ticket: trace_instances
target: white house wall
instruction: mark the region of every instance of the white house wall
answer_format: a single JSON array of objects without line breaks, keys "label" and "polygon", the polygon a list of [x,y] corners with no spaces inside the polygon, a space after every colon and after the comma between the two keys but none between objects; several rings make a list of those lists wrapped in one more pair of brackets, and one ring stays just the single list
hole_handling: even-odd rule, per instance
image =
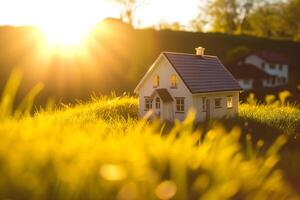
[{"label": "white house wall", "polygon": [[268,80],[264,79],[262,82],[263,87],[274,87],[274,84],[272,83],[272,79],[266,79]]},{"label": "white house wall", "polygon": [[[138,90],[139,94],[139,113],[142,117],[143,116],[149,111],[145,111],[145,97],[150,96],[152,96],[151,95],[155,89],[164,88],[168,89],[169,92],[173,98],[179,97],[183,97],[186,99],[184,100],[185,106],[185,112],[183,113],[176,113],[176,107],[175,98],[173,103],[174,117],[180,120],[184,120],[186,116],[188,108],[192,107],[192,96],[190,92],[187,88],[174,69],[169,63],[163,55],[160,55],[160,59],[153,71],[152,71],[144,81]],[[175,89],[171,88],[171,84],[170,79],[173,74],[176,74],[177,78],[177,88]],[[153,77],[157,74],[160,78],[160,83],[159,87],[155,88],[153,88]],[[165,114],[163,109],[162,102],[161,103],[161,116],[164,116]],[[155,109],[155,105],[153,100],[153,109]]]},{"label": "white house wall", "polygon": [[245,58],[245,63],[247,64],[251,64],[255,66],[260,69],[262,69],[262,64],[266,62],[259,57],[255,55],[251,55]]},{"label": "white house wall", "polygon": [[[206,112],[204,112],[202,108],[203,102],[203,97],[210,100],[211,118],[220,118],[228,116],[234,116],[236,115],[238,111],[239,97],[239,92],[237,91],[233,91],[229,92],[211,93],[195,95],[193,97],[194,108],[197,110],[196,119],[198,121],[204,121],[206,118]],[[227,108],[227,96],[232,96],[233,98],[233,104],[232,108]],[[215,99],[218,99],[216,98],[221,98],[221,108],[215,108]]]},{"label": "white house wall", "polygon": [[253,84],[254,80],[252,79],[239,79],[237,80],[242,89],[247,90],[252,90],[253,88]]}]

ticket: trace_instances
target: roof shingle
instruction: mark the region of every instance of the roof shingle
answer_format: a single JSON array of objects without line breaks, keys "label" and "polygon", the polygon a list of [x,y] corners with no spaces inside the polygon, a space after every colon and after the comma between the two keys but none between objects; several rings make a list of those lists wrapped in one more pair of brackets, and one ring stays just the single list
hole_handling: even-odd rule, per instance
[{"label": "roof shingle", "polygon": [[163,53],[192,93],[216,92],[217,91],[235,91],[242,90],[238,83],[232,75],[224,66],[217,57],[213,56],[202,56],[191,54],[174,53],[170,52],[165,52]]}]

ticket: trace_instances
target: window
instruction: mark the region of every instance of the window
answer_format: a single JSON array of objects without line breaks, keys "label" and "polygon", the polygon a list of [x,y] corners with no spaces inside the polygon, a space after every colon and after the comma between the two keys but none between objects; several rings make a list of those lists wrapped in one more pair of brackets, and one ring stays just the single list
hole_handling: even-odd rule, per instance
[{"label": "window", "polygon": [[180,112],[180,113],[184,112],[184,98],[183,97],[174,98],[176,99],[176,112]]},{"label": "window", "polygon": [[157,97],[155,100],[155,107],[156,109],[160,109],[160,99]]},{"label": "window", "polygon": [[154,89],[155,88],[159,86],[160,84],[160,78],[157,74],[155,77],[154,75],[153,84]]},{"label": "window", "polygon": [[215,108],[221,108],[221,98],[217,98],[216,100],[215,98]]},{"label": "window", "polygon": [[279,70],[282,71],[283,69],[283,65],[279,65]]},{"label": "window", "polygon": [[227,108],[232,108],[233,106],[233,96],[227,96]]},{"label": "window", "polygon": [[245,85],[249,85],[250,84],[250,80],[248,79],[244,79],[243,81]]},{"label": "window", "polygon": [[172,75],[171,78],[171,88],[177,88],[177,79],[176,75]]},{"label": "window", "polygon": [[267,81],[269,85],[272,84],[272,77],[271,79],[267,79],[269,80]]},{"label": "window", "polygon": [[276,67],[274,64],[271,64],[270,67],[270,69],[274,70]]},{"label": "window", "polygon": [[265,63],[262,63],[262,69],[265,69],[266,65],[265,67]]},{"label": "window", "polygon": [[152,99],[149,97],[145,97],[145,110],[147,111],[151,109],[152,109]]},{"label": "window", "polygon": [[202,111],[205,112],[206,112],[206,97],[202,97]]}]

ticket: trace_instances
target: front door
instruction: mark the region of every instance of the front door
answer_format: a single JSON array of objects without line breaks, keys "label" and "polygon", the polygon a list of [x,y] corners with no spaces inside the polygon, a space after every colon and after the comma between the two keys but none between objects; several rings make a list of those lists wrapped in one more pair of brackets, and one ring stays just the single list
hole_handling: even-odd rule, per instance
[{"label": "front door", "polygon": [[155,100],[155,112],[156,116],[160,117],[161,115],[161,99],[158,97],[156,97]]},{"label": "front door", "polygon": [[211,116],[211,110],[210,101],[208,98],[206,101],[206,120],[210,120]]},{"label": "front door", "polygon": [[173,102],[166,102],[164,103],[163,104],[163,111],[162,109],[163,113],[162,117],[164,120],[173,121],[174,119],[173,104]]}]

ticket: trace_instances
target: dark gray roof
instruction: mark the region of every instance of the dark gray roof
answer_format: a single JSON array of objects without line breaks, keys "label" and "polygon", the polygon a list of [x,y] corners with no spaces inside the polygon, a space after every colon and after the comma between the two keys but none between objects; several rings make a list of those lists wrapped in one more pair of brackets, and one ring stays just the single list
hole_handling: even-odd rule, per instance
[{"label": "dark gray roof", "polygon": [[171,95],[166,88],[159,88],[161,89],[156,89],[151,96],[153,98],[155,95],[156,94],[161,98],[163,102],[172,102],[173,100],[172,96]]},{"label": "dark gray roof", "polygon": [[237,91],[242,90],[238,83],[232,75],[224,66],[217,57],[213,56],[206,56],[208,55],[201,56],[193,54],[187,54],[167,52],[163,52],[163,53],[192,93],[214,92],[219,91]]},{"label": "dark gray roof", "polygon": [[271,79],[275,77],[273,76],[268,74],[264,71],[251,64],[242,63],[240,64],[236,64],[230,65],[229,64],[228,69],[233,75],[236,79],[251,79],[256,80]]}]

